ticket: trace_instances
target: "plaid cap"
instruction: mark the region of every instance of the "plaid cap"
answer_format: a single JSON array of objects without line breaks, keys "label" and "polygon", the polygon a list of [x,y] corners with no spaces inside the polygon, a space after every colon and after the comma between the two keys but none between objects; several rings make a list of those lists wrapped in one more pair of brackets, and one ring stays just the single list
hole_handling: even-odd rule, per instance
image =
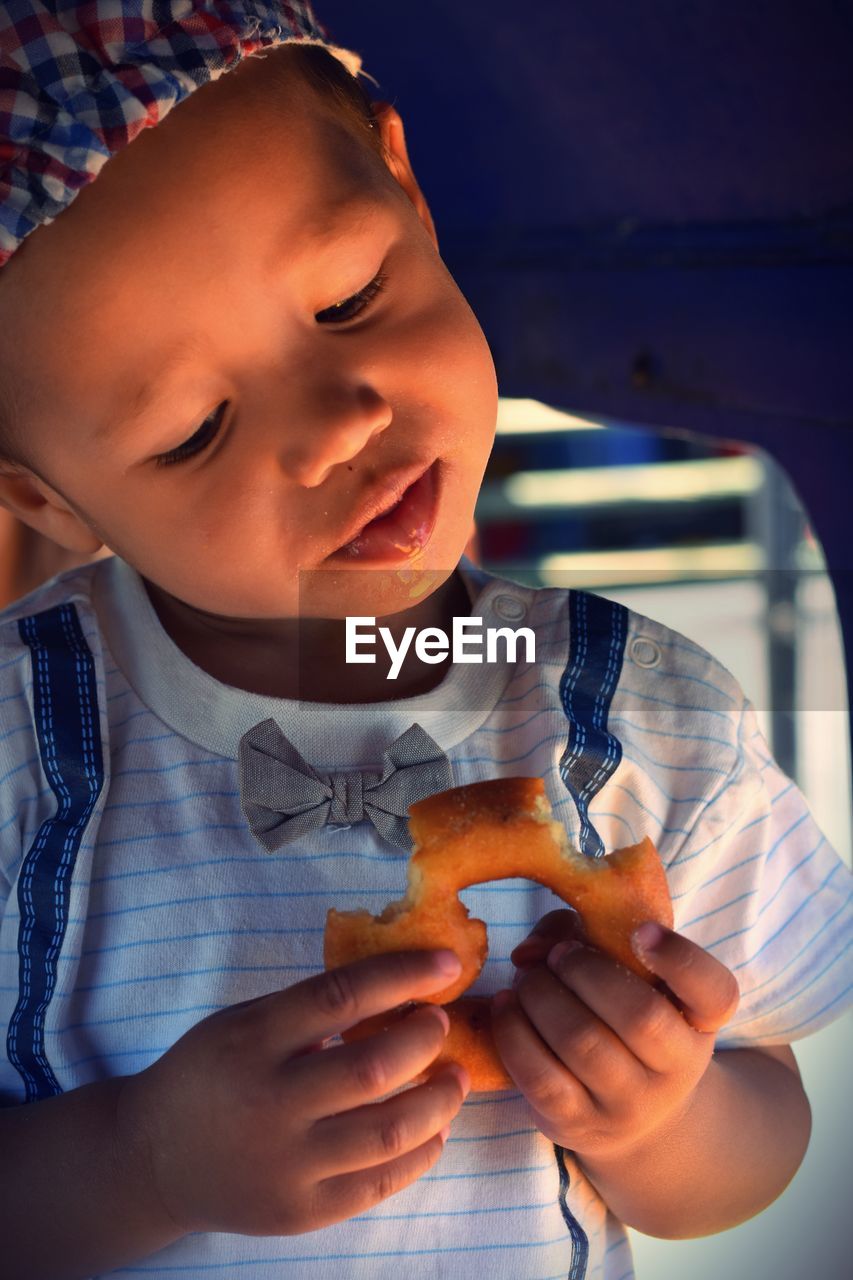
[{"label": "plaid cap", "polygon": [[179,101],[261,50],[293,41],[323,45],[356,76],[362,69],[359,55],[330,43],[327,32],[314,15],[310,4],[255,0],[8,0],[0,6],[0,268],[36,227],[50,223],[100,171],[104,164],[145,128],[157,125]]}]

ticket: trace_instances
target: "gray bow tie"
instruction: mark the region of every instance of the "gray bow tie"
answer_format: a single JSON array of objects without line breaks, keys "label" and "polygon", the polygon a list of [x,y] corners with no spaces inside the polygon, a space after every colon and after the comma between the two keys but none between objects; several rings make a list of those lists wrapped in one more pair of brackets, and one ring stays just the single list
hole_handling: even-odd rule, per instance
[{"label": "gray bow tie", "polygon": [[369,819],[383,838],[404,849],[411,849],[411,840],[405,819],[410,804],[452,786],[451,764],[436,742],[416,723],[398,737],[383,754],[382,772],[356,771],[320,775],[303,758],[271,717],[259,723],[242,736],[239,745],[241,807],[255,838],[269,853],[327,824],[349,825]]}]

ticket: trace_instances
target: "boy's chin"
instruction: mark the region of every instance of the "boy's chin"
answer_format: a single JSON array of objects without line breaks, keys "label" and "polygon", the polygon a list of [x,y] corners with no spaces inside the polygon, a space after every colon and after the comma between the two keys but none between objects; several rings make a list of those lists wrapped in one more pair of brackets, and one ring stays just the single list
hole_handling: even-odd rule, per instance
[{"label": "boy's chin", "polygon": [[413,609],[426,600],[448,581],[458,564],[458,558],[448,566],[439,567],[411,562],[389,567],[372,567],[334,568],[304,571],[299,574],[298,617],[332,618],[343,619],[356,616],[387,617]]}]

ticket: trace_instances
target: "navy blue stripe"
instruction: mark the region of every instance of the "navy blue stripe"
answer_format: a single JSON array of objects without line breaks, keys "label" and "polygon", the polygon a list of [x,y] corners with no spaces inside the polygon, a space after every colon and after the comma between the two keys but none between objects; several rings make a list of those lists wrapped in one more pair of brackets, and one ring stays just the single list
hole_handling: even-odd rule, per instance
[{"label": "navy blue stripe", "polygon": [[608,712],[621,671],[627,634],[627,609],[623,606],[592,594],[571,590],[569,594],[570,636],[569,660],[560,681],[560,696],[569,724],[569,740],[559,764],[560,774],[576,805],[580,824],[578,842],[581,851],[588,856],[599,857],[605,854],[604,844],[589,820],[589,804],[615,771],[622,757],[621,742],[607,727]]},{"label": "navy blue stripe", "polygon": [[31,651],[34,692],[34,715],[43,770],[57,799],[57,811],[42,824],[23,862],[18,889],[20,920],[18,939],[19,967],[19,997],[7,1034],[8,1057],[23,1079],[28,1103],[63,1092],[44,1053],[45,1014],[55,990],[57,963],[67,927],[70,882],[84,830],[103,784],[103,767],[94,659],[83,635],[75,607],[68,603],[18,621],[20,635]]},{"label": "navy blue stripe", "polygon": [[572,1255],[570,1267],[567,1276],[567,1280],[584,1280],[587,1270],[589,1247],[587,1235],[568,1207],[567,1198],[570,1182],[569,1176],[565,1161],[565,1151],[555,1143],[554,1149],[559,1173],[559,1205],[572,1239]]}]

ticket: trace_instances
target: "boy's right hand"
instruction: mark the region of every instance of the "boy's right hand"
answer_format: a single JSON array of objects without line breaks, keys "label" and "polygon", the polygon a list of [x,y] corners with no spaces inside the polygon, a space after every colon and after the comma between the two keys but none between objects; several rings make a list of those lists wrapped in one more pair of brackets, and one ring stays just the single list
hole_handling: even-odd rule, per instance
[{"label": "boy's right hand", "polygon": [[288,1235],[311,1231],[361,1213],[413,1182],[435,1164],[443,1148],[446,1127],[457,1113],[470,1085],[462,1067],[447,1067],[426,1083],[377,1102],[421,1073],[440,1052],[446,1033],[446,1015],[435,1006],[422,1006],[391,1028],[353,1043],[310,1052],[318,1043],[366,1018],[444,988],[459,972],[459,962],[450,951],[383,954],[332,970],[281,991],[219,1011],[195,1025],[151,1067],[125,1079],[116,1110],[119,1147],[145,1159],[154,1194],[169,1224],[182,1232],[220,1231],[254,1235]]}]

